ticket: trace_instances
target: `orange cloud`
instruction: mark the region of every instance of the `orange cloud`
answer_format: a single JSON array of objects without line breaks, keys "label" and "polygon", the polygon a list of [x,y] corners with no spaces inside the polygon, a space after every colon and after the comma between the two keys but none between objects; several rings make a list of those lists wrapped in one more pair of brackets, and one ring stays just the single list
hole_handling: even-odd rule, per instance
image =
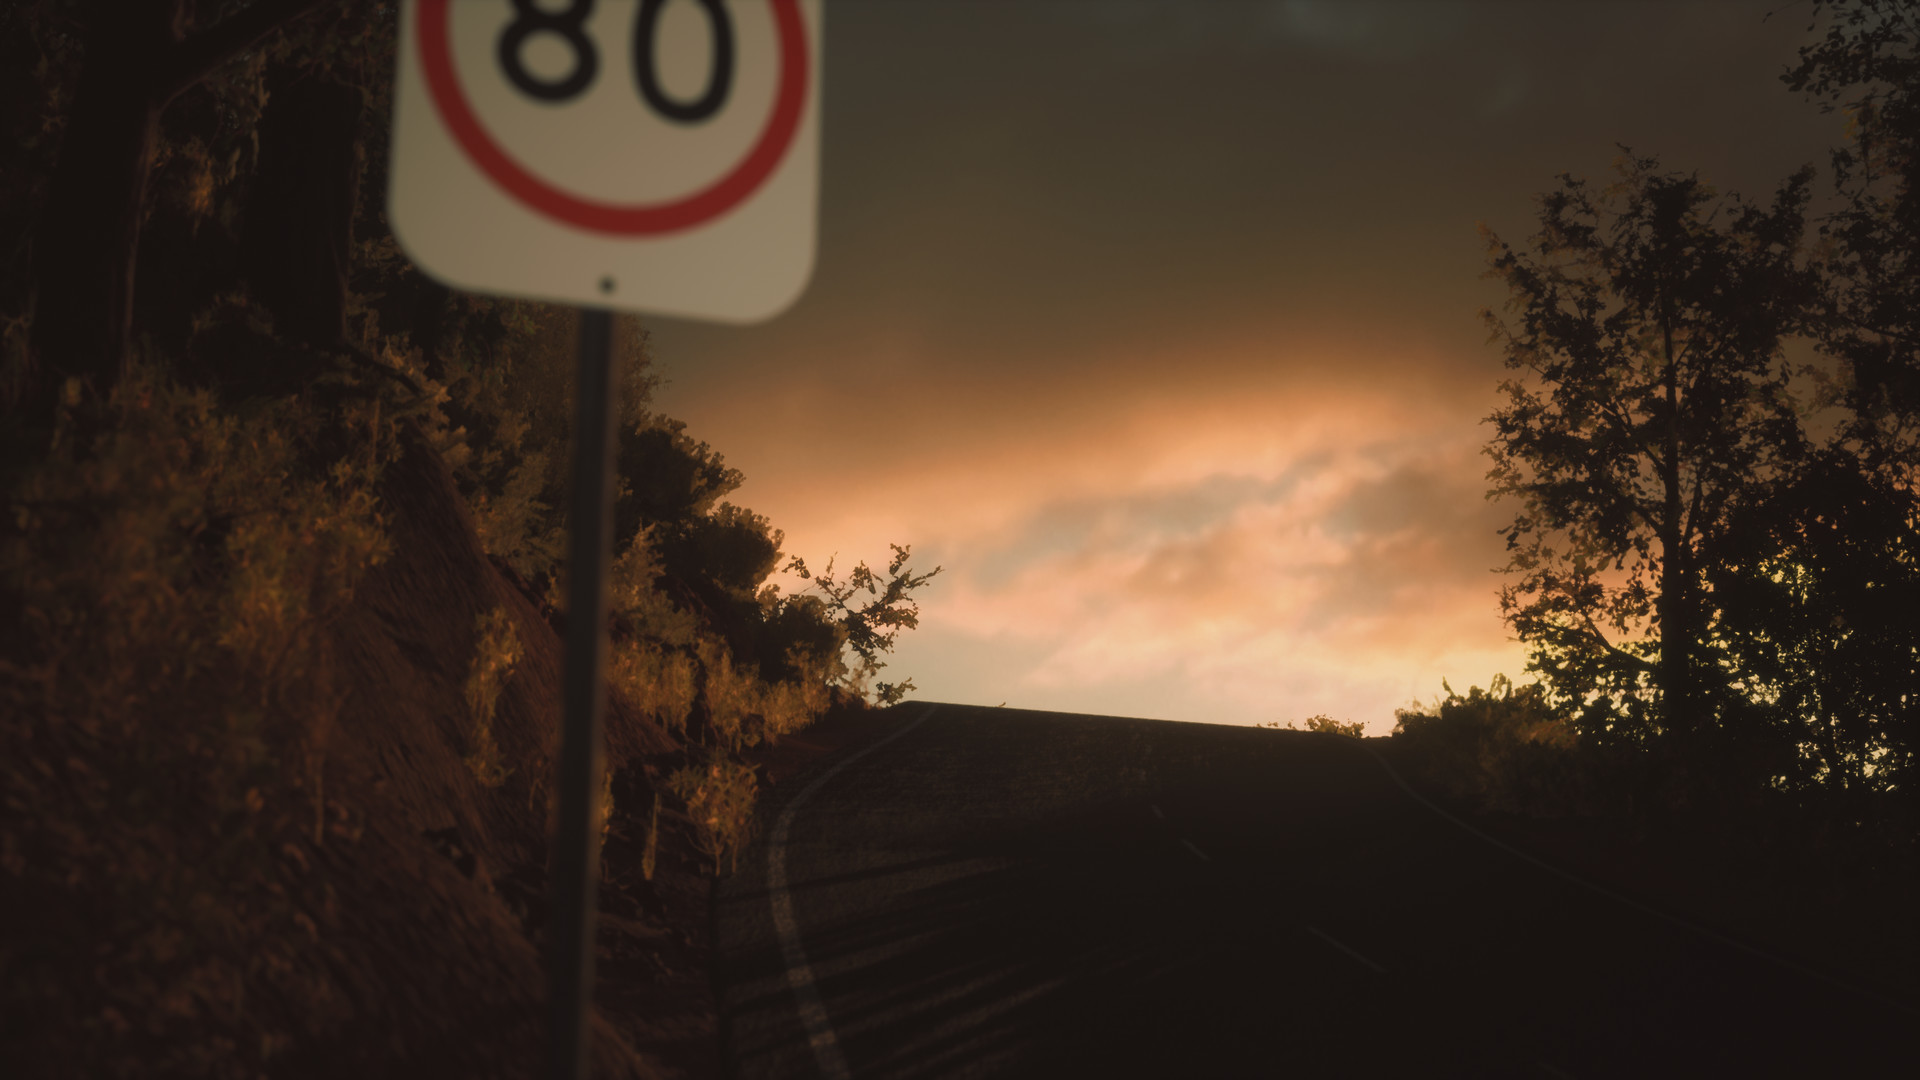
[{"label": "orange cloud", "polygon": [[776,441],[782,410],[741,409],[759,418],[758,439],[710,435],[750,477],[739,497],[786,529],[786,547],[817,566],[836,550],[844,560],[884,558],[888,542],[912,542],[919,568],[947,568],[923,596],[922,631],[906,635],[891,674],[911,674],[926,695],[1109,702],[1126,687],[1158,714],[1246,722],[1331,712],[1387,730],[1392,708],[1437,691],[1440,678],[1482,682],[1497,669],[1517,674],[1522,657],[1506,637],[1494,600],[1502,512],[1484,501],[1483,400],[1432,393],[1419,376],[1356,381],[1351,363],[1249,364],[1243,359],[1155,388],[1104,386],[1079,372],[1035,377],[1025,398],[995,399],[986,387],[958,383],[923,392],[938,403],[897,416],[860,428],[809,443]]}]

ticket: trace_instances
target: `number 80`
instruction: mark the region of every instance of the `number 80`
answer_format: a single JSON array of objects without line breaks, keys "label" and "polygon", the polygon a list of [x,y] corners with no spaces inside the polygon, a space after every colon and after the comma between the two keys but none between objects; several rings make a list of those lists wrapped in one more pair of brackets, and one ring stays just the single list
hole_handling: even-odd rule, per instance
[{"label": "number 80", "polygon": [[[593,41],[583,32],[583,23],[591,16],[596,0],[574,0],[561,12],[542,11],[533,0],[511,0],[518,17],[499,36],[497,58],[509,81],[522,92],[543,102],[566,102],[588,89],[598,73],[598,55]],[[722,0],[695,0],[707,15],[712,32],[713,51],[707,87],[698,99],[682,102],[669,97],[660,85],[655,65],[657,23],[666,0],[642,0],[632,37],[633,65],[641,97],[657,112],[672,121],[687,124],[703,122],[723,108],[731,87],[733,60],[732,27]],[[527,70],[521,59],[527,39],[543,33],[555,34],[572,49],[573,70],[563,79],[546,82]]]}]

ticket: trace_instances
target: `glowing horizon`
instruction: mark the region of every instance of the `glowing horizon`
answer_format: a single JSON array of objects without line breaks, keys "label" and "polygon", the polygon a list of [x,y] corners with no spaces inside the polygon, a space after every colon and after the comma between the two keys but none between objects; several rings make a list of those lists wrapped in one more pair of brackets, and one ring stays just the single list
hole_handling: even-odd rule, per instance
[{"label": "glowing horizon", "polygon": [[1322,712],[1385,734],[1397,708],[1504,674],[1523,681],[1524,654],[1499,618],[1500,527],[1516,507],[1487,503],[1483,447],[1503,368],[1476,314],[1506,299],[1484,271],[1480,220],[1513,241],[1534,231],[1532,197],[1562,171],[1603,178],[1622,141],[1756,197],[1838,138],[1838,127],[1777,83],[1805,29],[1738,6],[1682,2],[1619,13],[1608,5],[1296,3],[1265,5],[846,5],[836,9],[825,112],[820,260],[811,290],[787,316],[748,331],[663,320],[651,324],[666,386],[657,402],[747,476],[733,500],[769,517],[808,565],[885,562],[890,542],[912,545],[916,569],[944,565],[883,678],[912,677],[924,699],[1238,723],[1297,720]]}]

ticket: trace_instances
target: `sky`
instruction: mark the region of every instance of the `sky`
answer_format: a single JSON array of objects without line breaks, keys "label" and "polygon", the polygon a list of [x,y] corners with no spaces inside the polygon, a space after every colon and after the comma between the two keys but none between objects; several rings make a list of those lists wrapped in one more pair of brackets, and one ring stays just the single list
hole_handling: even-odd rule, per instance
[{"label": "sky", "polygon": [[663,388],[655,402],[747,476],[731,500],[768,516],[809,565],[886,562],[889,543],[911,544],[915,568],[944,570],[921,594],[920,628],[902,634],[884,678],[912,677],[920,699],[1237,724],[1299,721],[1321,712],[1387,734],[1396,708],[1523,671],[1526,655],[1499,617],[1503,526],[1518,507],[1486,499],[1485,424],[1505,370],[1478,312],[1505,302],[1476,224],[1517,242],[1533,231],[1534,198],[1564,172],[1605,182],[1622,144],[1730,190],[1761,198],[1803,162],[1823,166],[1841,127],[1777,81],[1810,34],[1805,0],[1545,2],[826,0],[818,257],[809,289],[781,316],[751,327],[649,318]]}]

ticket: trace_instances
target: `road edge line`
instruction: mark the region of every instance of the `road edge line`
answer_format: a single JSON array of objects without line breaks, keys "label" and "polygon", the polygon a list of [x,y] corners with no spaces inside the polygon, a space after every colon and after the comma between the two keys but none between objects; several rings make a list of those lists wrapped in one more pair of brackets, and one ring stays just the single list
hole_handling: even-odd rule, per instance
[{"label": "road edge line", "polygon": [[787,885],[785,847],[795,811],[825,783],[849,765],[910,732],[933,714],[936,704],[926,703],[919,717],[880,740],[839,761],[809,783],[781,811],[768,842],[768,886],[773,918],[796,1007],[822,1075],[829,1080],[847,1080],[850,1074],[816,984],[816,980],[800,938]]},{"label": "road edge line", "polygon": [[1359,747],[1372,757],[1401,789],[1413,799],[1461,829],[1526,862],[1597,894],[1730,947],[1800,974],[1870,999],[1893,1009],[1920,1016],[1920,1007],[1819,971],[1792,960],[1745,943],[1680,916],[1672,914],[1626,896],[1542,860],[1494,837],[1466,822],[1424,797],[1409,785],[1382,755],[1362,742]]}]

